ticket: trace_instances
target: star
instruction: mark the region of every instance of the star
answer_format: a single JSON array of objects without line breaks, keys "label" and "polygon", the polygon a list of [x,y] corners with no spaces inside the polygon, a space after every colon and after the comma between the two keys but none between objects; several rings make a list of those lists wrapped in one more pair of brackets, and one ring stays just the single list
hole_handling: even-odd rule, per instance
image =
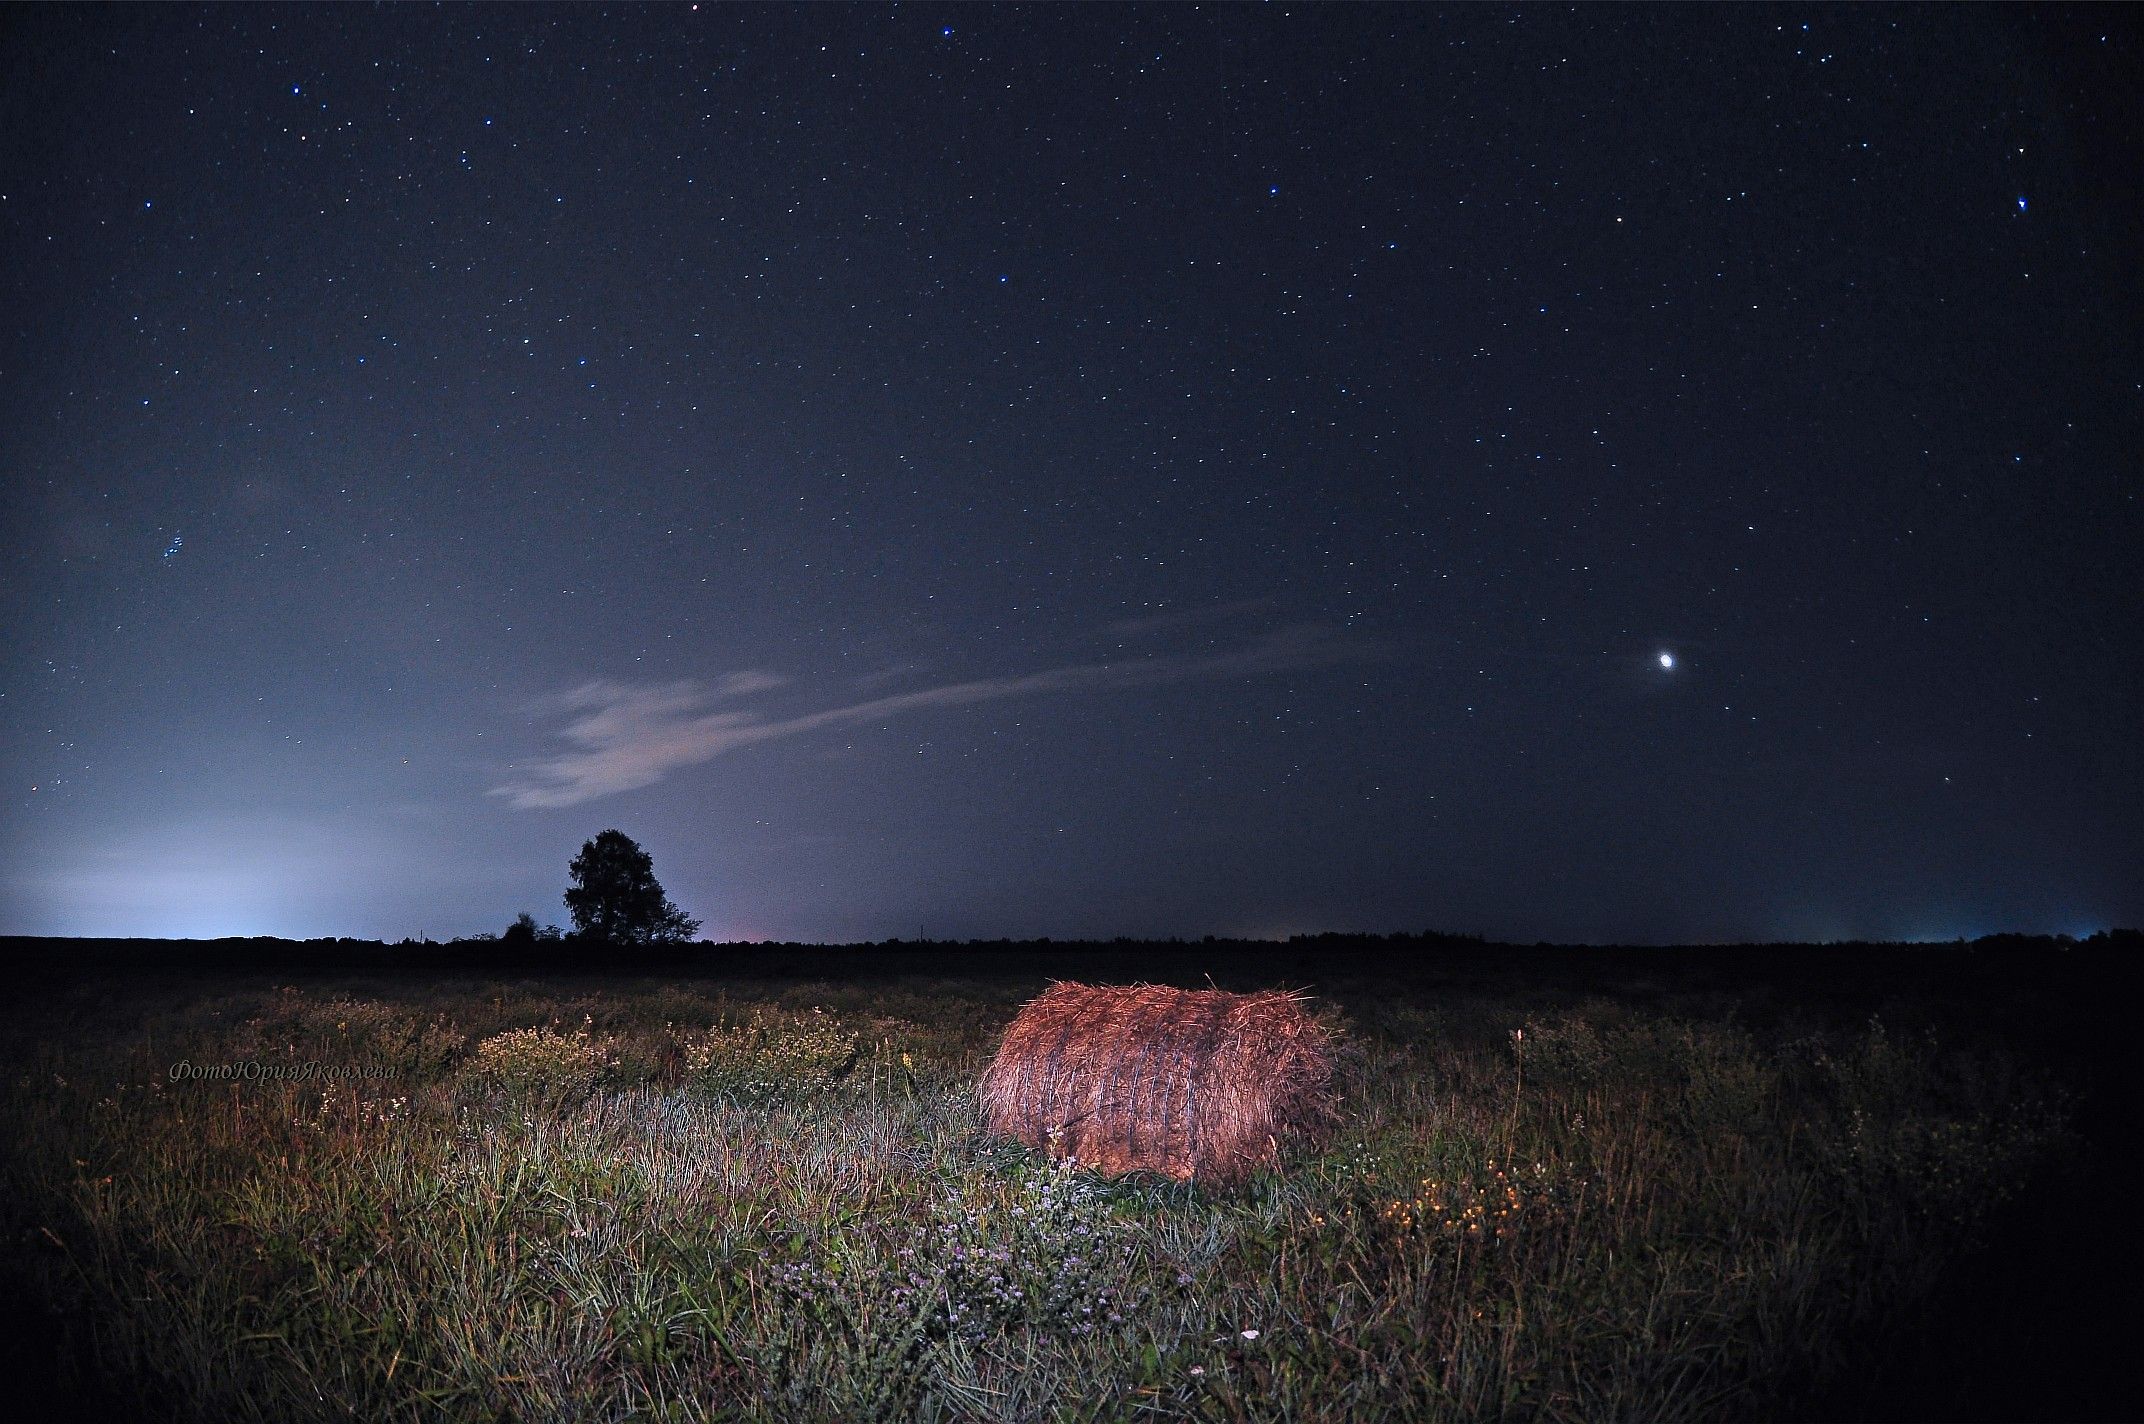
[{"label": "star", "polygon": [[1658,661],[1663,670],[1672,670],[1675,665],[1675,659],[1672,653],[1664,651],[1658,655]]}]

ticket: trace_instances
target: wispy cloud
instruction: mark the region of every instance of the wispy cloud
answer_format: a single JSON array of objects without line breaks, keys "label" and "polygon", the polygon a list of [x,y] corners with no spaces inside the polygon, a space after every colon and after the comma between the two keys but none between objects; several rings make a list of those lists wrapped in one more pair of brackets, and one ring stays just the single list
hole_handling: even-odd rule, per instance
[{"label": "wispy cloud", "polygon": [[563,807],[653,784],[674,770],[708,761],[742,747],[822,729],[873,722],[904,713],[1052,693],[1102,691],[1311,668],[1366,656],[1368,645],[1339,638],[1321,625],[1296,623],[1235,650],[1198,656],[1166,655],[1066,666],[1024,674],[942,685],[780,718],[717,704],[782,685],[784,679],[762,672],[733,673],[712,684],[686,681],[638,685],[597,679],[546,701],[549,708],[568,717],[559,733],[568,750],[534,761],[492,792],[520,810]]}]

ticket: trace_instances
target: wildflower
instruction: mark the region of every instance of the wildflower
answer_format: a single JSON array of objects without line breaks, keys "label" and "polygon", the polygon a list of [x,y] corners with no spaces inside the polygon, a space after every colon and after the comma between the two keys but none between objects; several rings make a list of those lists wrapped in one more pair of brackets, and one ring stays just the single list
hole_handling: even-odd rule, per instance
[{"label": "wildflower", "polygon": [[1255,1329],[1246,1329],[1241,1331],[1241,1337],[1248,1341],[1255,1341],[1260,1337],[1261,1331]]},{"label": "wildflower", "polygon": [[1202,1376],[1206,1373],[1205,1367],[1197,1365],[1189,1367],[1189,1374],[1195,1377]]}]

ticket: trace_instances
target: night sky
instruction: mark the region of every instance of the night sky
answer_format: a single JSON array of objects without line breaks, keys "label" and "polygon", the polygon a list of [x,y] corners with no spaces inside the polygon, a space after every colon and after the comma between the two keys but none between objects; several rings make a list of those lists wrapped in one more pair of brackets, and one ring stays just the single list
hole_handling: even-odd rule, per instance
[{"label": "night sky", "polygon": [[2144,688],[2138,679],[2144,524],[2144,51],[2134,10],[1989,8],[244,8],[12,9],[0,17],[0,618],[0,933],[443,937],[565,917],[566,863],[590,835],[622,828],[709,937],[824,940],[1420,930],[1602,942],[1938,937],[2144,923]]}]

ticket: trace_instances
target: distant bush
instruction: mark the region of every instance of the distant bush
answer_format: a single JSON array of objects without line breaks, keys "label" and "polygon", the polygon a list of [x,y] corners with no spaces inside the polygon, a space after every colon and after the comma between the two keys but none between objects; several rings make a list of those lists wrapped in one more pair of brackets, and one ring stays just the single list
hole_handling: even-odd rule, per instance
[{"label": "distant bush", "polygon": [[538,924],[532,915],[524,911],[517,915],[516,920],[496,938],[504,944],[523,947],[542,942],[556,942],[562,938],[562,931],[556,926]]},{"label": "distant bush", "polygon": [[1545,1021],[1529,1018],[1513,1037],[1523,1071],[1532,1074],[1536,1081],[1584,1086],[1598,1080],[1610,1067],[1611,1052],[1595,1025],[1585,1017],[1574,1015]]},{"label": "distant bush", "polygon": [[361,1060],[393,1065],[423,1077],[443,1071],[464,1049],[467,1037],[442,1013],[427,1017],[416,1009],[388,1002],[335,995],[315,997],[295,987],[278,988],[268,1003],[239,1026],[231,1045],[238,1057],[318,1059],[347,1063]]},{"label": "distant bush", "polygon": [[804,1094],[825,1088],[846,1074],[858,1058],[858,1035],[845,1022],[817,1006],[801,1013],[763,1004],[752,1009],[740,1025],[711,1027],[686,1039],[683,1050],[687,1070],[703,1089],[737,1098],[760,1100]]},{"label": "distant bush", "polygon": [[823,1327],[851,1335],[886,1334],[888,1345],[903,1335],[974,1342],[1015,1330],[1059,1342],[1118,1329],[1145,1306],[1160,1275],[1151,1244],[1136,1223],[1113,1212],[1110,1190],[1072,1163],[1032,1161],[1010,1178],[954,1190],[930,1203],[924,1217],[864,1246],[821,1242],[817,1252],[773,1269],[770,1280],[789,1305]]},{"label": "distant bush", "polygon": [[506,1031],[479,1042],[470,1070],[478,1079],[517,1095],[559,1097],[583,1095],[599,1084],[616,1064],[615,1046],[593,1035],[586,1026],[567,1035],[545,1025]]},{"label": "distant bush", "polygon": [[1746,1131],[1758,1128],[1781,1088],[1782,1072],[1773,1056],[1759,1049],[1746,1031],[1728,1023],[1701,1023],[1672,1018],[1597,1026],[1587,1014],[1573,1014],[1546,1019],[1531,1018],[1511,1036],[1518,1072],[1539,1084],[1582,1090],[1610,1080],[1640,1078],[1668,1088],[1672,1115],[1685,1129],[1700,1134],[1720,1130]]}]

